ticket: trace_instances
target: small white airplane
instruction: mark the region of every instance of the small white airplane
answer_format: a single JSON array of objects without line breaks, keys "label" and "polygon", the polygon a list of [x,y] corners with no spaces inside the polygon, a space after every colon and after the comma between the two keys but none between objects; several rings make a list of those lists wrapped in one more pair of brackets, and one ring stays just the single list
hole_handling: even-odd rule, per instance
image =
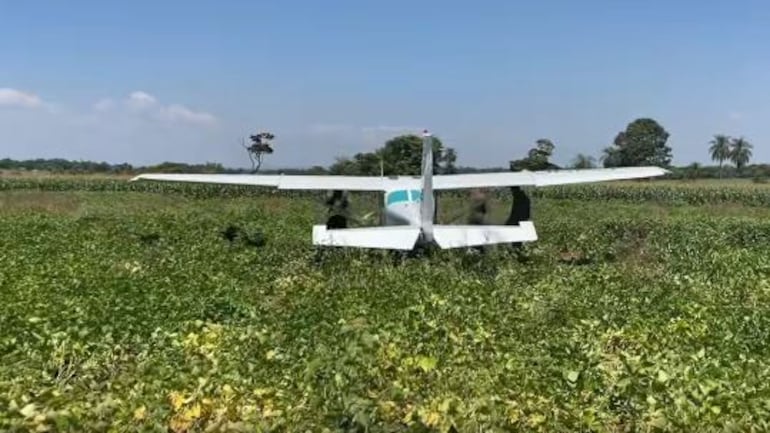
[{"label": "small white airplane", "polygon": [[385,226],[357,228],[331,228],[326,225],[313,225],[312,240],[314,245],[402,250],[411,250],[419,246],[438,245],[441,249],[472,247],[492,244],[530,242],[538,240],[532,221],[522,221],[517,225],[447,225],[435,224],[435,205],[434,190],[528,186],[546,186],[655,177],[666,174],[667,170],[655,166],[643,167],[610,168],[571,170],[506,172],[467,174],[433,175],[432,137],[426,130],[422,137],[422,176],[389,176],[295,175],[190,174],[140,174],[130,181],[143,180],[269,186],[289,190],[384,191]]}]

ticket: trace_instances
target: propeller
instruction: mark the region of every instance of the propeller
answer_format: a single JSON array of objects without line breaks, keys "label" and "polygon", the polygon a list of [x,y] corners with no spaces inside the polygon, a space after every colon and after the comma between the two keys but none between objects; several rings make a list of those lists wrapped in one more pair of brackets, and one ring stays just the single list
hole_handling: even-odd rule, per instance
[{"label": "propeller", "polygon": [[472,225],[484,225],[487,221],[487,217],[490,206],[489,205],[489,197],[485,192],[479,189],[475,189],[471,191],[471,202],[470,211],[466,223]]},{"label": "propeller", "polygon": [[349,212],[350,204],[347,191],[335,190],[327,194],[325,201],[328,215],[326,225],[328,229],[339,229],[348,227]]},{"label": "propeller", "polygon": [[469,206],[466,208],[461,208],[455,211],[448,219],[448,223],[453,224],[457,224],[480,225],[487,224],[487,217],[491,208],[488,195],[483,191],[479,189],[475,189],[471,191],[469,198]]}]

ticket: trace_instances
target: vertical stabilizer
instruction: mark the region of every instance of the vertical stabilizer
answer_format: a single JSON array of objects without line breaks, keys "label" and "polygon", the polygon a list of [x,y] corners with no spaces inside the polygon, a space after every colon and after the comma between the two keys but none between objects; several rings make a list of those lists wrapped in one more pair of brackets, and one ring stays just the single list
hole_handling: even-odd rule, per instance
[{"label": "vertical stabilizer", "polygon": [[421,225],[424,241],[429,242],[433,242],[433,222],[435,207],[433,192],[433,137],[425,130],[423,134],[422,151],[422,199],[420,211]]}]

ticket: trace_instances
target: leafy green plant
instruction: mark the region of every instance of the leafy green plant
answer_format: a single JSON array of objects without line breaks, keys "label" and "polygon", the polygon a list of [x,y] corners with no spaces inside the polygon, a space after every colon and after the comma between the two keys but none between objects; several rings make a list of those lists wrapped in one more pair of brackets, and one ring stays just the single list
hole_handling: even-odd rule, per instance
[{"label": "leafy green plant", "polygon": [[[287,196],[251,189],[52,182],[30,187],[79,191],[77,210],[64,212],[21,209],[0,214],[0,431],[444,431],[764,431],[770,427],[770,223],[761,208],[735,216],[703,203],[763,203],[765,191],[744,186],[725,193],[698,187],[590,186],[543,192],[535,206],[540,241],[526,247],[527,262],[501,247],[475,257],[460,251],[441,251],[425,257],[395,261],[386,252],[332,251],[317,263],[308,230],[315,218],[313,196]],[[258,248],[241,247],[222,238],[228,226],[270,238]],[[585,258],[581,265],[560,259],[565,250]],[[443,203],[462,205],[461,196],[448,196]]]}]

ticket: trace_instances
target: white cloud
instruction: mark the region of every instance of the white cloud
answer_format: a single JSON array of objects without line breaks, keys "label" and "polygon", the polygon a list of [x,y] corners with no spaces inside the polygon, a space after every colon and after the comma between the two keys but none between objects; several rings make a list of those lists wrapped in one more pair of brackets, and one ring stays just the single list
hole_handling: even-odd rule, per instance
[{"label": "white cloud", "polygon": [[743,115],[741,112],[733,111],[727,114],[730,120],[737,121],[743,119],[744,116]]},{"label": "white cloud", "polygon": [[[128,92],[122,95],[93,99],[90,104],[57,110],[47,101],[43,100],[38,109],[22,109],[0,110],[0,143],[8,143],[7,147],[1,146],[8,157],[20,159],[43,157],[49,158],[60,157],[71,159],[104,160],[111,162],[154,163],[166,160],[194,161],[200,158],[206,161],[225,161],[230,165],[240,164],[247,167],[248,159],[242,161],[245,155],[242,148],[236,143],[224,148],[220,144],[231,137],[232,133],[219,125],[211,126],[218,120],[211,114],[192,109],[180,104],[169,104],[146,92]],[[10,99],[3,92],[3,103]],[[52,140],[51,131],[56,131],[56,139]]]},{"label": "white cloud", "polygon": [[104,98],[93,104],[92,109],[98,113],[112,112],[114,116],[118,114],[139,116],[146,119],[168,124],[187,124],[199,126],[212,126],[219,122],[217,117],[210,113],[203,111],[197,111],[180,104],[163,104],[152,94],[138,90],[131,93],[124,99],[116,103],[112,98]]},{"label": "white cloud", "polygon": [[182,105],[174,104],[162,108],[159,115],[165,120],[173,122],[180,122],[201,125],[210,125],[215,124],[217,120],[216,117],[209,113],[203,112],[196,112]]},{"label": "white cloud", "polygon": [[26,108],[37,108],[42,106],[43,102],[37,95],[10,88],[0,88],[0,106],[4,106]]},{"label": "white cloud", "polygon": [[153,106],[157,104],[157,100],[154,96],[142,91],[134,91],[127,97],[126,103],[129,108],[136,109],[145,109]]},{"label": "white cloud", "polygon": [[94,110],[99,112],[103,112],[111,110],[115,106],[115,102],[111,99],[110,98],[106,98],[100,100],[95,103],[94,102],[93,108]]}]

